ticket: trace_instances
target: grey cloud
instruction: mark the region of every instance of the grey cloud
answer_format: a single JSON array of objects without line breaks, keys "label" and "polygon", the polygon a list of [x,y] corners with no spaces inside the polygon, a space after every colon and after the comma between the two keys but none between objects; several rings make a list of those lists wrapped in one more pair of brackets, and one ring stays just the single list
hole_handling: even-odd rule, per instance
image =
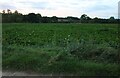
[{"label": "grey cloud", "polygon": [[40,2],[30,1],[26,2],[28,1],[22,1],[24,2],[19,2],[19,3],[27,5],[30,5],[32,7],[30,8],[37,9],[44,9],[50,4],[47,2]]},{"label": "grey cloud", "polygon": [[2,10],[9,9],[16,9],[16,7],[14,5],[10,4],[0,4],[0,9],[4,9]]},{"label": "grey cloud", "polygon": [[71,3],[71,5],[79,5],[79,3]]},{"label": "grey cloud", "polygon": [[108,11],[109,10],[110,11],[115,9],[111,6],[105,5],[100,4],[102,5],[98,4],[97,6],[97,4],[88,8],[87,9],[86,11],[89,12],[91,12],[95,11],[93,12],[104,11]]},{"label": "grey cloud", "polygon": [[30,3],[32,4],[32,8],[39,9],[45,9],[48,5],[48,3],[44,2],[33,2],[35,3]]}]

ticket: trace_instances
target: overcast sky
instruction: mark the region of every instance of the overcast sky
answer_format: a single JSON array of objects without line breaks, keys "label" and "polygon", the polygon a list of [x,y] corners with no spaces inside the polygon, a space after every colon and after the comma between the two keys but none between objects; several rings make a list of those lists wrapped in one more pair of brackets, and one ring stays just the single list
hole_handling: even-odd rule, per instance
[{"label": "overcast sky", "polygon": [[11,9],[12,11],[17,10],[21,13],[26,14],[33,12],[35,13],[39,13],[43,16],[54,16],[63,17],[72,16],[79,17],[83,14],[87,14],[89,16],[93,18],[95,17],[106,18],[110,18],[108,17],[113,16],[117,18],[118,16],[118,4],[119,0],[1,0],[0,3],[0,13],[4,8],[4,10]]}]

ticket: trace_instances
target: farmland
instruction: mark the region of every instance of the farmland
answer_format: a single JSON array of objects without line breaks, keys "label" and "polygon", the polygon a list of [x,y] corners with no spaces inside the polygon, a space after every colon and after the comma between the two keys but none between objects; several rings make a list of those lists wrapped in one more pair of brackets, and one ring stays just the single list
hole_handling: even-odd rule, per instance
[{"label": "farmland", "polygon": [[120,68],[118,66],[119,59],[118,54],[118,50],[119,46],[118,41],[119,43],[118,34],[118,25],[116,24],[88,24],[68,23],[47,23],[43,24],[35,23],[4,23],[3,26],[2,31],[3,39],[2,44],[3,42],[3,53],[2,51],[3,57],[3,70],[10,70],[29,71],[33,71],[41,73],[63,74],[67,74],[67,75],[71,74],[75,75],[86,76],[115,76],[119,75],[120,71],[119,72]]}]

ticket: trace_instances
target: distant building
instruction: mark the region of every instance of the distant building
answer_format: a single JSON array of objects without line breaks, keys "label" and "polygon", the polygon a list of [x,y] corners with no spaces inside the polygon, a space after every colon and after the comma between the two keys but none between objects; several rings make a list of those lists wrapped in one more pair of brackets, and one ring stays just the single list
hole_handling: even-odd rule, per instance
[{"label": "distant building", "polygon": [[68,22],[70,21],[66,18],[58,18],[58,22]]},{"label": "distant building", "polygon": [[71,23],[80,22],[80,19],[76,17],[69,17],[65,18],[58,18],[58,22],[60,22]]}]

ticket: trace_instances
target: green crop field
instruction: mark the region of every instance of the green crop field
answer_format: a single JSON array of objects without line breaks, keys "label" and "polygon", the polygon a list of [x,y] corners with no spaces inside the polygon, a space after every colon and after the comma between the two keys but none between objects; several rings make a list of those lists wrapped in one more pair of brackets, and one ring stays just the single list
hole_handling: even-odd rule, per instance
[{"label": "green crop field", "polygon": [[118,41],[119,43],[118,34],[118,25],[116,24],[89,24],[69,23],[48,23],[44,24],[24,23],[5,23],[7,24],[3,24],[2,32],[3,38],[3,42],[2,40],[3,46],[3,70],[10,70],[29,71],[33,71],[48,74],[46,73],[57,74],[61,74],[66,75],[64,74],[70,75],[70,74],[74,75],[87,76],[115,76],[119,75],[120,71],[119,72],[120,69],[118,63],[120,58],[118,56],[118,50],[119,46]]}]

